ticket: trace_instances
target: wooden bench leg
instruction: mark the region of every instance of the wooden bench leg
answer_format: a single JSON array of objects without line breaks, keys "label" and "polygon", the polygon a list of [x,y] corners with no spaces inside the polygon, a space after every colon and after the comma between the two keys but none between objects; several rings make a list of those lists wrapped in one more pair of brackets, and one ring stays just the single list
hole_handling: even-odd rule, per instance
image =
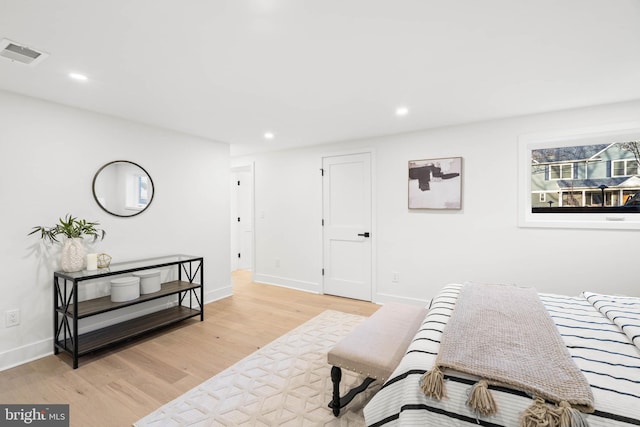
[{"label": "wooden bench leg", "polygon": [[329,405],[333,410],[334,416],[339,416],[341,406],[340,405],[340,387],[339,387],[342,375],[341,368],[332,365],[331,373],[331,377],[333,385],[333,399]]},{"label": "wooden bench leg", "polygon": [[341,409],[352,401],[356,395],[364,391],[376,379],[368,377],[364,380],[362,384],[350,390],[344,397],[340,398],[340,383],[342,375],[342,369],[336,366],[332,366],[331,373],[331,377],[333,385],[333,399],[328,405],[333,411],[334,416],[338,417]]}]

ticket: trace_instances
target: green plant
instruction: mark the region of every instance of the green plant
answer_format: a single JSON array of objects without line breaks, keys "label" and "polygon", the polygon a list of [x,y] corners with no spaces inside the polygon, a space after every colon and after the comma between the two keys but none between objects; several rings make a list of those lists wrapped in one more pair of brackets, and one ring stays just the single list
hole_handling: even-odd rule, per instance
[{"label": "green plant", "polygon": [[51,242],[59,242],[57,235],[63,235],[69,238],[79,238],[83,236],[92,236],[94,242],[99,238],[102,240],[107,232],[96,227],[100,224],[97,222],[89,222],[83,219],[81,220],[74,217],[70,214],[67,214],[65,218],[59,218],[59,223],[52,227],[35,226],[28,236],[40,232],[40,237],[44,240],[48,240]]}]

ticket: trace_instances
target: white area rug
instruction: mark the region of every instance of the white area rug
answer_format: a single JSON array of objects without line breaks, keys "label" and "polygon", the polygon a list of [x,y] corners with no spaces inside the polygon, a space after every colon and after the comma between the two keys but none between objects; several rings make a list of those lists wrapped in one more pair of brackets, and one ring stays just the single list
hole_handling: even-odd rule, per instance
[{"label": "white area rug", "polygon": [[[135,427],[196,426],[289,426],[293,427],[310,426],[364,426],[362,408],[379,388],[380,384],[374,383],[342,410],[339,418],[334,417],[328,405],[332,395],[332,385],[330,377],[330,366],[327,362],[327,352],[342,338],[363,321],[366,317],[328,310],[281,337],[135,423]],[[343,369],[342,384],[342,396],[351,388],[360,384],[364,378]]]}]

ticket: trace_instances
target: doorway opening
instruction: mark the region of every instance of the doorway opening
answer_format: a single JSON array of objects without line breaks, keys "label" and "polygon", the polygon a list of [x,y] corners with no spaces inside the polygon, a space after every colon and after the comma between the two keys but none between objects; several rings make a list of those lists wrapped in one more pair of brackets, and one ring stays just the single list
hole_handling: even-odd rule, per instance
[{"label": "doorway opening", "polygon": [[231,180],[230,184],[231,196],[231,271],[244,270],[251,272],[251,277],[255,269],[254,254],[254,171],[253,164],[237,166],[231,168]]}]

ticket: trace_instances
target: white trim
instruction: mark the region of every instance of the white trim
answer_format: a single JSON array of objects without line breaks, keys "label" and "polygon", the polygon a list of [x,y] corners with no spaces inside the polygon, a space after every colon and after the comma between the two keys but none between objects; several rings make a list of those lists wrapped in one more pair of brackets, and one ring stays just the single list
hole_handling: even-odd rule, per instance
[{"label": "white trim", "polygon": [[279,276],[260,274],[256,274],[253,280],[254,282],[263,284],[276,286],[309,292],[318,294],[321,293],[321,285],[317,282],[310,282],[287,278]]},{"label": "white trim", "polygon": [[[233,289],[231,285],[211,291],[205,291],[204,296],[204,305],[232,296],[233,294]],[[205,306],[205,320],[207,315]]]},{"label": "white trim", "polygon": [[53,338],[48,338],[43,340],[42,340],[15,348],[10,349],[4,352],[0,353],[0,372],[53,354]]},{"label": "white trim", "polygon": [[381,293],[376,295],[375,303],[379,304],[383,304],[387,303],[394,302],[409,304],[414,305],[427,306],[431,300],[427,299],[407,297],[385,293]]}]

